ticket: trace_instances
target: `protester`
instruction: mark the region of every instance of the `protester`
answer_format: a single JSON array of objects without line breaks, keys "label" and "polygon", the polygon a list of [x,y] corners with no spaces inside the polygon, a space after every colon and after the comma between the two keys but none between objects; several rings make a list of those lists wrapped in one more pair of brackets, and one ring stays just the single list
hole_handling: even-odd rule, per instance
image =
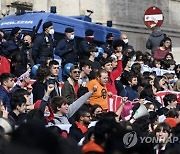
[{"label": "protester", "polygon": [[[172,150],[174,145],[179,143],[168,144],[168,140],[174,137],[179,137],[180,107],[180,88],[179,77],[180,67],[174,59],[171,49],[172,43],[171,38],[166,37],[162,31],[157,27],[153,28],[153,33],[150,37],[147,43],[148,48],[152,51],[152,54],[143,50],[135,51],[133,47],[129,45],[130,35],[122,34],[120,39],[115,40],[115,33],[103,33],[105,43],[94,40],[100,34],[96,34],[87,26],[84,39],[76,37],[76,29],[69,27],[64,28],[65,37],[58,36],[59,30],[54,33],[53,25],[51,21],[47,21],[42,25],[43,33],[31,36],[29,34],[22,37],[22,33],[21,28],[15,27],[12,31],[13,37],[19,44],[7,46],[7,51],[5,55],[9,58],[8,63],[4,63],[1,59],[1,67],[7,64],[11,65],[11,73],[3,73],[0,77],[0,142],[1,136],[8,130],[13,131],[13,120],[18,126],[13,134],[8,134],[13,139],[8,142],[8,148],[17,150],[14,146],[19,148],[30,147],[38,153],[62,153],[64,154],[75,153],[79,154],[82,152],[86,154],[95,153],[106,153],[110,154],[121,153],[125,154],[138,153],[163,153],[168,150]],[[0,43],[1,54],[3,54],[7,42],[12,40],[12,38],[6,42],[0,29]],[[59,76],[62,72],[68,76],[68,80],[64,75],[63,82],[59,82]],[[53,146],[50,144],[45,142],[53,140]],[[54,38],[59,39],[56,46]],[[135,143],[137,138],[137,143],[131,147],[127,147]],[[159,44],[161,37],[163,39],[160,45]],[[53,58],[54,51],[57,56]],[[40,64],[33,66],[33,59],[35,64]],[[31,75],[37,75],[33,79]],[[150,142],[146,144],[147,138]],[[20,152],[13,151],[15,154]],[[48,131],[52,132],[51,136]],[[130,141],[130,137],[132,141],[130,145]],[[82,144],[81,151],[79,149]]]},{"label": "protester", "polygon": [[5,108],[6,106],[9,112],[11,111],[10,99],[11,97],[9,91],[13,86],[14,84],[14,76],[12,74],[8,73],[4,73],[0,75],[0,84],[1,82],[0,90],[0,99],[1,99],[4,106]]},{"label": "protester", "polygon": [[77,98],[77,92],[79,88],[80,85],[78,83],[80,76],[80,70],[78,66],[77,65],[73,65],[70,69],[70,75],[66,82],[64,84],[62,88],[62,96],[63,96],[67,99],[69,104],[70,104],[76,100]]}]

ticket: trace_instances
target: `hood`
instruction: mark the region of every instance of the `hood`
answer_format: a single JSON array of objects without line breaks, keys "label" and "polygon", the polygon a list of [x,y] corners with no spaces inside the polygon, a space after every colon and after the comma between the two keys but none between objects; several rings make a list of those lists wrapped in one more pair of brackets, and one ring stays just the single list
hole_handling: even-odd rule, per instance
[{"label": "hood", "polygon": [[156,27],[152,30],[152,34],[150,34],[154,37],[158,37],[162,35],[163,35],[165,34],[161,31],[160,27]]}]

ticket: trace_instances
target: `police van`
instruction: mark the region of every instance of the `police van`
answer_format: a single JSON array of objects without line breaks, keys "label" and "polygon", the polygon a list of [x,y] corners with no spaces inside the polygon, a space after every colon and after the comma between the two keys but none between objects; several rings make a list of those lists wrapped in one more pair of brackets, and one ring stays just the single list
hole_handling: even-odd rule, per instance
[{"label": "police van", "polygon": [[30,34],[34,37],[36,33],[41,33],[43,29],[42,28],[43,23],[50,21],[53,23],[54,31],[55,29],[54,39],[58,41],[64,36],[64,32],[65,28],[70,27],[74,29],[75,31],[75,36],[77,43],[85,37],[85,32],[88,28],[94,31],[95,38],[94,39],[98,46],[99,45],[105,42],[107,33],[113,33],[116,39],[120,38],[120,30],[105,26],[104,26],[97,24],[91,22],[91,18],[88,16],[82,16],[66,17],[53,13],[41,12],[43,11],[39,12],[26,12],[22,14],[16,15],[17,14],[7,16],[3,18],[0,21],[0,28],[4,30],[6,33],[10,33],[13,27],[19,27],[22,29],[22,33],[26,34]]}]

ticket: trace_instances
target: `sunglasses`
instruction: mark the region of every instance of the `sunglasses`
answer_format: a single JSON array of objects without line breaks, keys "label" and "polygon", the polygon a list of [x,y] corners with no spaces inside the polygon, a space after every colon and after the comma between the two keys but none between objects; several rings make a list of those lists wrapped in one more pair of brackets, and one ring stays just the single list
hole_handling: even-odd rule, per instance
[{"label": "sunglasses", "polygon": [[74,74],[80,74],[80,71],[73,71]]}]

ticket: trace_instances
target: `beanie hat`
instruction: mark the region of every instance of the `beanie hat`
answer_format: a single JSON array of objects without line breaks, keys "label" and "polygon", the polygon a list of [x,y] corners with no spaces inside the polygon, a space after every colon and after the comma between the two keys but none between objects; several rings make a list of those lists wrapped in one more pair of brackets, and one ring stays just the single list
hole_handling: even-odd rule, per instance
[{"label": "beanie hat", "polygon": [[85,31],[85,36],[93,36],[94,34],[95,33],[91,30],[89,29]]},{"label": "beanie hat", "polygon": [[11,36],[14,36],[20,29],[21,31],[20,27],[14,27],[11,32]]},{"label": "beanie hat", "polygon": [[74,32],[74,29],[69,27],[65,29],[65,33],[70,33]]},{"label": "beanie hat", "polygon": [[106,36],[106,39],[109,39],[110,37],[114,37],[112,33],[108,33]]},{"label": "beanie hat", "polygon": [[50,27],[51,25],[52,27],[52,22],[50,21],[46,22],[43,24],[43,31],[45,31],[45,29]]}]

